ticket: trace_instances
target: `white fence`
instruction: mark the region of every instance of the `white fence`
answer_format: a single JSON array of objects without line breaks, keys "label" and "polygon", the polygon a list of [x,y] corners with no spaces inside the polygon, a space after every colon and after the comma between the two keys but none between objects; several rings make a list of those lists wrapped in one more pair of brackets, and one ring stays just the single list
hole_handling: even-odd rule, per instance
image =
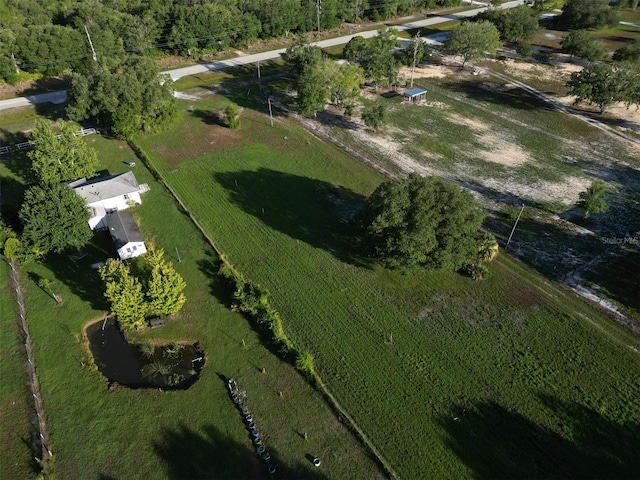
[{"label": "white fence", "polygon": [[[21,151],[31,149],[35,147],[35,142],[26,141],[28,142],[23,142],[13,145],[0,146],[0,155],[8,154],[14,151]],[[85,129],[84,128],[76,132],[74,132],[74,136],[84,136],[99,133],[95,128],[91,128]],[[59,138],[63,135],[57,135],[57,138]]]}]

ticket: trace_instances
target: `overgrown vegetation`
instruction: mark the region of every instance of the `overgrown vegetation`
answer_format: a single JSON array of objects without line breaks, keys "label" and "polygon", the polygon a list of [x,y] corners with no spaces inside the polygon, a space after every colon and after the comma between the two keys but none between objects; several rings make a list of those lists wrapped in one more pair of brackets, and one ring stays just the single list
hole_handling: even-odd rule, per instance
[{"label": "overgrown vegetation", "polygon": [[[249,0],[242,2],[184,2],[180,0],[170,0],[159,3],[149,2],[124,1],[112,5],[74,0],[61,4],[56,0],[3,0],[0,4],[2,29],[0,40],[0,81],[16,82],[20,71],[35,72],[48,76],[75,73],[85,73],[93,69],[94,61],[102,62],[108,57],[121,57],[128,53],[153,58],[161,54],[180,55],[191,59],[230,49],[245,48],[259,40],[283,37],[314,31],[318,28],[325,30],[340,26],[344,22],[375,21],[440,7],[459,5],[461,0],[383,0],[374,2],[358,0],[323,0],[319,16],[316,0]],[[92,43],[87,41],[90,34]]]},{"label": "overgrown vegetation", "polygon": [[92,64],[86,72],[74,76],[70,92],[67,113],[71,119],[78,121],[90,119],[94,121],[101,127],[120,138],[127,138],[140,131],[154,131],[164,127],[173,119],[175,112],[172,81],[168,78],[159,79],[159,69],[151,58],[136,56],[127,56],[123,58],[115,57],[106,58]]},{"label": "overgrown vegetation", "polygon": [[112,312],[116,315],[120,323],[127,328],[138,328],[143,326],[146,314],[156,314],[175,315],[180,311],[186,300],[183,291],[186,285],[181,275],[177,273],[172,264],[164,259],[164,250],[151,247],[145,257],[134,259],[136,271],[141,275],[132,274],[130,266],[122,261],[110,257],[99,270],[100,276],[105,285],[105,296],[110,303]]}]

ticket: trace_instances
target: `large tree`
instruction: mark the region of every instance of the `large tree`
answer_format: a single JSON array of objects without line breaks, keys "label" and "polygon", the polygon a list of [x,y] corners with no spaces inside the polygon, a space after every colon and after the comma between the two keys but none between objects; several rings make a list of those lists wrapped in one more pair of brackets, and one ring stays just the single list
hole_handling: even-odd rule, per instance
[{"label": "large tree", "polygon": [[172,264],[164,260],[163,256],[165,252],[161,249],[150,249],[147,258],[151,271],[147,284],[146,295],[149,305],[150,312],[170,315],[174,315],[181,309],[185,302],[186,298],[183,291],[186,286],[185,282],[181,275],[177,273]]},{"label": "large tree", "polygon": [[618,102],[623,102],[629,107],[633,105],[640,105],[640,69],[637,64],[626,64],[592,63],[579,72],[574,72],[567,84],[570,95],[576,96],[575,104],[584,101],[590,104],[597,105],[602,115],[607,107]]},{"label": "large tree", "polygon": [[387,28],[385,29],[380,29],[375,37],[367,39],[358,36],[351,39],[345,47],[343,54],[347,60],[352,63],[356,63],[362,67],[365,79],[369,80],[378,85],[389,85],[395,82],[397,79],[399,68],[399,64],[392,52],[397,43],[394,30]]},{"label": "large tree", "polygon": [[562,49],[573,57],[574,56],[585,59],[591,62],[602,60],[607,56],[607,53],[605,45],[591,36],[586,30],[576,30],[571,32],[562,40],[561,45]]},{"label": "large tree", "polygon": [[130,328],[136,328],[144,325],[145,315],[148,310],[148,306],[145,301],[142,286],[138,279],[131,275],[129,266],[125,265],[122,261],[110,258],[106,261],[104,266],[100,268],[99,272],[102,279],[105,284],[105,296],[111,304],[111,310],[117,317],[122,326]]},{"label": "large tree", "polygon": [[321,62],[323,58],[323,53],[321,48],[310,44],[305,36],[300,36],[296,42],[285,50],[281,55],[281,56],[285,61],[293,66],[299,75],[306,67],[314,65]]},{"label": "large tree", "polygon": [[490,21],[495,25],[499,32],[501,40],[511,42],[531,40],[539,30],[539,12],[526,6],[523,6],[506,10],[494,9],[490,9],[483,12],[478,15],[478,19]]},{"label": "large tree", "polygon": [[371,254],[390,267],[422,267],[438,269],[457,270],[466,264],[476,262],[480,239],[478,231],[485,216],[480,206],[469,192],[437,177],[424,177],[412,173],[407,179],[382,183],[367,200],[365,206],[358,216],[358,221],[364,230],[366,246]]},{"label": "large tree", "polygon": [[459,55],[463,57],[463,68],[468,60],[481,58],[486,54],[495,54],[501,44],[498,30],[491,22],[482,20],[477,22],[465,22],[451,31],[445,42],[444,47],[445,51],[454,55]]},{"label": "large tree", "polygon": [[356,65],[342,64],[329,59],[323,59],[318,63],[305,67],[298,80],[298,101],[301,111],[305,114],[310,115],[324,108],[325,104],[330,101],[340,108],[349,108],[356,100],[359,95],[360,87],[364,80],[360,67]]},{"label": "large tree", "polygon": [[609,0],[567,0],[562,9],[562,13],[557,19],[563,27],[569,29],[580,29],[599,28],[607,25],[612,26],[617,24],[617,17],[615,12],[609,5]]},{"label": "large tree", "polygon": [[297,102],[301,112],[307,115],[312,115],[323,108],[330,101],[340,108],[349,109],[353,106],[360,92],[360,86],[364,81],[362,70],[357,64],[342,64],[322,56],[322,52],[319,48],[302,42],[288,48],[282,56],[286,61],[295,67],[297,77],[296,82],[298,95]]},{"label": "large tree", "polygon": [[32,187],[25,192],[25,197],[19,215],[23,228],[21,240],[41,254],[46,254],[51,251],[58,253],[71,248],[79,249],[90,240],[92,233],[87,223],[90,216],[83,199],[65,184],[58,183],[49,185]]},{"label": "large tree", "polygon": [[173,118],[176,111],[176,104],[173,95],[173,84],[169,78],[160,78],[158,68],[152,59],[139,56],[129,56],[124,59],[114,58],[107,58],[94,64],[87,73],[74,76],[67,111],[70,118],[74,120],[95,119],[99,125],[120,137],[128,137],[139,131],[153,131],[163,126]]},{"label": "large tree", "polygon": [[40,184],[53,184],[84,177],[88,178],[94,176],[99,163],[95,150],[88,146],[83,137],[73,135],[78,128],[70,123],[63,123],[59,136],[53,131],[51,123],[47,121],[36,121],[36,127],[31,134],[31,141],[35,143],[35,148],[28,154],[32,162],[32,169],[37,179]]}]

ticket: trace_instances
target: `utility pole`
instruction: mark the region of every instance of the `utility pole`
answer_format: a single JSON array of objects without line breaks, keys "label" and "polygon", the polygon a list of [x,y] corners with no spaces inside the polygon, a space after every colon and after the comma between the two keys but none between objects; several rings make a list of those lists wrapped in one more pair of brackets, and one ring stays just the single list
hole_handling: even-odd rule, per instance
[{"label": "utility pole", "polygon": [[515,222],[506,244],[506,248],[508,248],[510,242],[517,225],[521,215],[526,205],[522,204],[522,207]]},{"label": "utility pole", "polygon": [[94,61],[97,61],[97,58],[95,50],[91,40],[90,35],[86,26],[85,24],[84,28],[92,51],[92,57]]},{"label": "utility pole", "polygon": [[273,127],[273,119],[272,112],[271,99],[269,95],[268,100],[268,102],[270,118],[270,122],[272,127]]},{"label": "utility pole", "polygon": [[418,49],[421,45],[420,35],[420,31],[417,31],[415,36],[414,39],[414,44],[413,60],[411,78],[410,87],[413,88],[414,76],[416,64]]},{"label": "utility pole", "polygon": [[319,34],[320,32],[320,24],[321,6],[321,0],[316,0],[317,20],[317,30]]}]

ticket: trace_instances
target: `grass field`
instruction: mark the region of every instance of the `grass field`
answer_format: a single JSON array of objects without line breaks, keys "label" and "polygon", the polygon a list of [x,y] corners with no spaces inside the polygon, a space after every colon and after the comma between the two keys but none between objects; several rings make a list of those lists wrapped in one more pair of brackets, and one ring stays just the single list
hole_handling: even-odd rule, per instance
[{"label": "grass field", "polygon": [[29,379],[25,366],[24,353],[24,348],[18,339],[17,333],[18,328],[14,310],[15,301],[10,292],[8,279],[10,270],[8,264],[2,260],[0,264],[0,423],[2,427],[0,433],[0,479],[22,479],[29,478],[33,468],[32,435],[35,431],[32,426],[31,422],[36,413],[31,401],[31,393],[27,386]]},{"label": "grass field", "polygon": [[[576,271],[585,271],[585,279],[589,285],[621,303],[628,315],[638,318],[637,275],[625,276],[623,281],[610,270],[587,267],[592,260],[606,266],[610,259],[627,258],[622,249],[610,243],[610,239],[631,238],[639,227],[640,212],[635,198],[640,182],[637,148],[572,117],[553,109],[536,97],[488,76],[452,73],[450,77],[422,79],[415,83],[428,91],[428,104],[421,106],[401,103],[400,97],[391,94],[381,97],[388,110],[388,126],[376,135],[364,132],[359,126],[344,128],[337,123],[323,122],[330,135],[353,147],[394,173],[401,174],[412,169],[442,176],[476,192],[491,215],[491,229],[506,242],[515,219],[502,214],[504,209],[526,204],[528,220],[520,224],[514,247],[519,256],[549,277],[564,281]],[[578,195],[598,178],[608,185],[608,210],[585,221],[577,207]],[[628,244],[629,258],[635,258],[638,245]]]},{"label": "grass field", "polygon": [[383,179],[329,144],[313,139],[290,120],[280,117],[272,129],[265,115],[245,109],[240,131],[230,131],[202,120],[210,110],[223,107],[225,98],[210,96],[185,111],[178,128],[166,134],[139,139],[152,162],[227,257],[242,272],[269,289],[289,335],[299,348],[313,352],[321,377],[403,478],[517,477],[580,476],[634,476],[639,438],[633,427],[640,419],[640,411],[633,399],[640,393],[638,339],[607,317],[505,255],[491,266],[489,280],[479,283],[452,273],[427,273],[406,276],[384,270],[361,259],[353,247],[353,233],[344,220]]},{"label": "grass field", "polygon": [[[206,352],[206,363],[199,380],[187,391],[132,390],[125,388],[107,389],[103,375],[89,368],[81,334],[83,325],[93,319],[101,319],[106,308],[98,275],[88,265],[112,254],[107,237],[97,235],[85,258],[77,262],[66,256],[50,256],[45,263],[23,267],[28,316],[58,478],[89,479],[117,478],[122,479],[267,478],[266,467],[258,460],[240,416],[226,393],[225,377],[234,377],[248,395],[247,406],[252,410],[278,470],[276,478],[374,478],[382,476],[377,466],[323,400],[289,364],[283,362],[267,349],[245,319],[227,309],[229,291],[216,280],[217,259],[198,231],[139,161],[134,173],[140,183],[148,183],[151,188],[134,212],[146,240],[163,248],[187,283],[187,304],[178,317],[163,328],[134,335],[137,340],[198,341]],[[22,397],[18,388],[21,357],[13,356],[5,362],[5,354],[15,351],[11,314],[3,316],[2,352],[3,360],[2,405]],[[3,445],[18,445],[7,453],[7,458],[19,457],[16,473],[5,478],[25,478],[29,453],[19,449],[20,439],[29,432],[18,405],[7,408],[7,414],[16,413],[12,423],[3,423]],[[94,135],[86,140],[98,150],[103,168],[114,174],[127,168],[124,162],[136,159],[126,144]],[[36,275],[50,279],[64,302],[59,307],[30,280]],[[322,458],[322,469],[315,469],[306,457],[309,453]],[[3,178],[20,178],[3,163],[0,168]],[[182,262],[176,262],[176,247]],[[6,296],[3,290],[3,313]]]},{"label": "grass field", "polygon": [[[503,253],[491,266],[488,280],[479,283],[453,273],[425,272],[408,275],[387,271],[361,257],[348,219],[383,178],[336,147],[307,134],[294,120],[278,116],[271,128],[265,105],[257,104],[244,83],[226,75],[220,78],[227,98],[202,88],[192,91],[198,99],[182,101],[179,121],[169,132],[137,138],[154,165],[229,260],[247,277],[268,288],[288,334],[300,350],[313,352],[320,377],[402,478],[635,478],[638,468],[640,371],[639,338],[565,289]],[[188,304],[178,318],[162,329],[131,335],[137,339],[200,341],[208,356],[201,378],[188,392],[106,389],[102,375],[84,366],[81,326],[106,310],[97,276],[87,265],[109,255],[108,239],[98,237],[81,263],[62,255],[24,269],[29,316],[59,478],[259,478],[264,475],[239,416],[226,395],[222,377],[233,376],[247,392],[283,478],[378,478],[382,473],[321,399],[289,365],[279,361],[244,319],[226,309],[230,293],[217,276],[218,259],[168,195],[139,161],[135,174],[152,188],[134,212],[144,234],[172,257],[188,283]],[[511,175],[498,164],[492,173],[501,181],[556,182],[569,175],[593,176],[599,157],[576,166],[559,161],[558,156],[572,154],[553,134],[616,155],[621,152],[588,129],[515,92],[509,97],[471,85],[427,85],[433,96],[451,108],[425,116],[421,107],[390,112],[396,128],[388,134],[407,149],[407,130],[435,132],[414,150],[432,149],[440,155],[432,164],[442,168],[465,168],[468,176],[479,180],[483,165],[476,157],[459,158],[463,147],[485,149],[473,125],[452,122],[450,113],[481,120],[493,131],[509,130],[510,138],[545,167],[524,164]],[[97,148],[106,170],[121,172],[134,156],[125,144],[93,135],[86,140]],[[532,215],[521,226],[538,249],[575,247],[582,237],[547,233]],[[20,157],[0,165],[4,192],[12,192],[3,209],[16,208],[26,173]],[[245,108],[240,130],[219,127],[217,114],[231,100]],[[60,307],[35,286],[33,274],[51,279],[65,301]],[[599,274],[616,279],[621,265],[634,274],[623,255]],[[562,203],[530,201],[536,212],[561,213]],[[599,172],[638,180],[634,170],[608,168]],[[17,442],[12,454],[26,472],[26,452]],[[488,225],[503,234],[504,224],[496,211]],[[313,470],[305,455],[320,455],[323,467]],[[13,336],[2,336],[2,352],[11,351]],[[14,396],[10,388],[0,390],[2,406]],[[625,199],[633,200],[631,184],[623,183]],[[187,86],[206,84],[210,77],[201,77]],[[16,435],[24,435],[25,424],[15,426]],[[537,127],[529,132],[516,122]],[[628,207],[615,209],[622,219]]]}]

